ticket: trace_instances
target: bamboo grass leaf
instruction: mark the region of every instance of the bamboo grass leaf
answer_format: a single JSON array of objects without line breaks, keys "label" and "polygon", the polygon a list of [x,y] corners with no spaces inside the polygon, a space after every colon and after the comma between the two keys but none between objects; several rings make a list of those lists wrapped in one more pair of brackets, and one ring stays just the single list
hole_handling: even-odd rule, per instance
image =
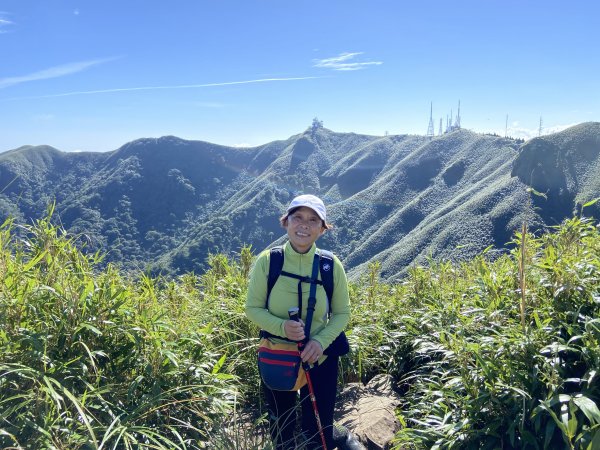
[{"label": "bamboo grass leaf", "polygon": [[6,436],[10,438],[11,440],[16,446],[15,448],[22,448],[19,444],[17,439],[14,435],[3,429],[0,429],[0,436]]},{"label": "bamboo grass leaf", "polygon": [[45,390],[51,397],[55,402],[56,407],[59,412],[62,408],[62,406],[64,399],[55,389],[52,385],[54,380],[46,376],[43,376],[43,381],[46,386]]},{"label": "bamboo grass leaf", "polygon": [[164,350],[161,352],[165,357],[166,358],[164,362],[165,364],[167,360],[171,362],[176,368],[179,367],[178,357],[177,356],[173,351],[168,350]]},{"label": "bamboo grass leaf", "polygon": [[[123,426],[116,426],[121,423],[119,415],[110,423],[108,427],[105,431],[97,450],[103,450],[104,446],[110,441],[111,437],[117,433],[123,434],[125,430]],[[118,441],[121,439],[117,439],[117,443]]]},{"label": "bamboo grass leaf", "polygon": [[220,358],[216,363],[213,368],[211,372],[214,375],[219,373],[221,369],[227,358],[227,354],[223,354]]},{"label": "bamboo grass leaf", "polygon": [[84,329],[90,330],[91,332],[97,336],[101,336],[102,335],[102,331],[89,323],[82,323],[76,330],[74,334],[75,336],[77,335]]},{"label": "bamboo grass leaf", "polygon": [[582,395],[573,397],[573,401],[585,415],[592,424],[600,424],[600,411],[598,407],[594,401],[588,397]]},{"label": "bamboo grass leaf", "polygon": [[554,421],[549,421],[546,426],[544,436],[544,444],[543,448],[549,448],[549,445],[552,438],[556,429],[556,425]]},{"label": "bamboo grass leaf", "polygon": [[588,450],[592,450],[600,448],[600,429],[596,428],[593,432],[593,438],[589,446],[588,445]]},{"label": "bamboo grass leaf", "polygon": [[595,370],[590,370],[587,375],[587,379],[586,381],[588,385],[592,385],[593,382],[596,377],[597,373],[597,371]]},{"label": "bamboo grass leaf", "polygon": [[34,258],[29,261],[23,268],[23,272],[27,272],[33,267],[43,258],[44,258],[47,252],[45,249],[43,252],[42,252]]},{"label": "bamboo grass leaf", "polygon": [[98,446],[97,440],[94,432],[90,422],[90,418],[85,410],[85,407],[83,407],[75,396],[64,386],[54,379],[49,380],[58,386],[56,387],[60,387],[65,396],[70,399],[73,405],[79,413],[79,417],[84,423],[96,447]]},{"label": "bamboo grass leaf", "polygon": [[85,350],[88,355],[90,363],[95,373],[97,373],[98,369],[96,365],[95,359],[92,353],[89,348],[85,343],[81,341],[76,342],[83,346]]},{"label": "bamboo grass leaf", "polygon": [[560,410],[561,430],[563,430],[564,435],[570,442],[571,432],[570,434],[569,423],[569,408],[567,403],[565,403],[561,405]]},{"label": "bamboo grass leaf", "polygon": [[578,426],[578,422],[576,412],[576,407],[573,402],[569,402],[568,405],[569,416],[568,425],[569,438],[572,439],[576,434]]},{"label": "bamboo grass leaf", "polygon": [[566,426],[563,422],[550,407],[545,403],[547,402],[542,402],[539,406],[534,409],[533,414],[538,414],[542,410],[546,411],[550,415],[554,422],[559,428],[562,432],[564,437],[568,436],[568,431]]}]

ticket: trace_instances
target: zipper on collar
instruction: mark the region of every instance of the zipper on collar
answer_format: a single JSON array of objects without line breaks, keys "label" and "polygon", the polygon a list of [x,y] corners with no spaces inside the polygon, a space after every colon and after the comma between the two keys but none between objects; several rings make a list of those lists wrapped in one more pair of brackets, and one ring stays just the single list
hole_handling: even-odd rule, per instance
[{"label": "zipper on collar", "polygon": [[[289,250],[291,254],[298,258],[298,265],[297,269],[299,274],[303,273],[305,263],[308,258],[308,266],[312,269],[313,260],[316,248],[313,243],[313,247],[306,253],[299,253],[295,250],[293,248],[289,242],[286,244],[290,247]],[[310,276],[310,272],[308,275]]]}]

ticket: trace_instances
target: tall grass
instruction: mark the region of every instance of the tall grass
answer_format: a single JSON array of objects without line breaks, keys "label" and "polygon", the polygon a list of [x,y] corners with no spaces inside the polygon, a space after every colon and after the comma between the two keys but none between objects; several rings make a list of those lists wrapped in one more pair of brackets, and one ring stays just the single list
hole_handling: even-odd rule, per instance
[{"label": "tall grass", "polygon": [[185,277],[177,283],[165,283],[144,275],[135,281],[123,278],[113,266],[101,271],[97,270],[98,254],[86,255],[77,248],[77,239],[67,235],[46,218],[30,226],[17,228],[9,220],[0,227],[0,442],[1,448],[62,449],[146,448],[204,448],[220,427],[224,416],[232,407],[237,391],[233,376],[222,372],[224,352],[210,342],[214,333],[195,314],[199,301],[197,281],[193,276]]},{"label": "tall grass", "polygon": [[[112,265],[101,270],[100,255],[82,252],[82,241],[52,224],[51,215],[26,227],[8,221],[0,227],[0,448],[55,449],[261,449],[268,445],[255,354],[258,331],[244,316],[244,300],[253,256],[250,248],[243,248],[237,256],[207,255],[209,270],[202,275],[188,274],[172,281],[143,274],[125,276]],[[402,283],[388,284],[379,279],[380,264],[372,264],[364,278],[350,286],[352,314],[347,332],[352,351],[341,363],[343,381],[367,381],[378,373],[392,373],[403,402],[396,412],[402,427],[395,440],[396,449],[482,449],[587,449],[600,448],[600,317],[600,232],[589,219],[574,218],[547,234],[516,233],[512,252],[492,262],[484,254],[460,265],[431,259],[426,267],[413,266]]]},{"label": "tall grass", "polygon": [[[402,342],[390,368],[406,389],[403,406],[397,413],[404,425],[396,440],[398,448],[469,449],[523,448],[584,449],[600,448],[600,385],[597,379],[600,363],[600,234],[592,222],[586,219],[574,218],[552,232],[535,238],[529,235],[520,249],[524,234],[516,234],[513,253],[491,263],[482,257],[456,267],[441,263],[428,268],[415,268],[406,282],[407,292],[400,302],[409,313],[400,320],[396,329]],[[519,268],[527,280],[521,282]]]}]

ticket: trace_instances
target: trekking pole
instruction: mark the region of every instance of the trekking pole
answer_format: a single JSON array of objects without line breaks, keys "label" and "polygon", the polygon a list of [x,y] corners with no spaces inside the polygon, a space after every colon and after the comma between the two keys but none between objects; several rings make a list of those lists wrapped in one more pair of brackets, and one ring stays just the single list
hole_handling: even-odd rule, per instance
[{"label": "trekking pole", "polygon": [[[310,369],[310,364],[307,362],[302,362],[302,366],[305,371],[309,393],[309,395],[313,409],[316,421],[319,434],[321,438],[323,450],[327,450],[326,442],[320,419],[315,395],[309,371]],[[299,307],[294,307],[287,310],[291,321],[292,320],[298,322],[299,320]],[[301,340],[298,344],[298,350],[301,354],[304,344]]]}]

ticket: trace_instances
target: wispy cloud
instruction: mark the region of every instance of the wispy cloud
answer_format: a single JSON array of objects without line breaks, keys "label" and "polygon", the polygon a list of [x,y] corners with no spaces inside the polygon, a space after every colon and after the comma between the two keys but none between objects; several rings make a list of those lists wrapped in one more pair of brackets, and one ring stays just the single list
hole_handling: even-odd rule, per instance
[{"label": "wispy cloud", "polygon": [[315,67],[327,68],[340,71],[353,71],[362,69],[372,65],[380,65],[384,62],[379,61],[353,62],[354,58],[364,53],[361,52],[356,52],[352,53],[342,53],[337,56],[329,58],[313,60]]},{"label": "wispy cloud", "polygon": [[14,25],[15,24],[11,21],[2,17],[0,17],[0,34],[5,33],[7,33],[9,30],[10,26]]},{"label": "wispy cloud", "polygon": [[29,74],[15,77],[0,78],[0,89],[27,82],[61,77],[83,71],[93,66],[115,60],[116,58],[107,58],[105,59],[98,59],[94,60],[71,63],[53,67]]},{"label": "wispy cloud", "polygon": [[150,86],[104,89],[100,90],[78,91],[30,97],[21,97],[21,99],[26,98],[30,99],[37,98],[50,98],[83,95],[87,95],[124,92],[161,90],[178,89],[191,89],[224,86],[250,84],[260,83],[281,82],[306,80],[324,78],[311,76],[308,77],[267,78],[248,80],[199,84],[179,85],[157,86]]}]

